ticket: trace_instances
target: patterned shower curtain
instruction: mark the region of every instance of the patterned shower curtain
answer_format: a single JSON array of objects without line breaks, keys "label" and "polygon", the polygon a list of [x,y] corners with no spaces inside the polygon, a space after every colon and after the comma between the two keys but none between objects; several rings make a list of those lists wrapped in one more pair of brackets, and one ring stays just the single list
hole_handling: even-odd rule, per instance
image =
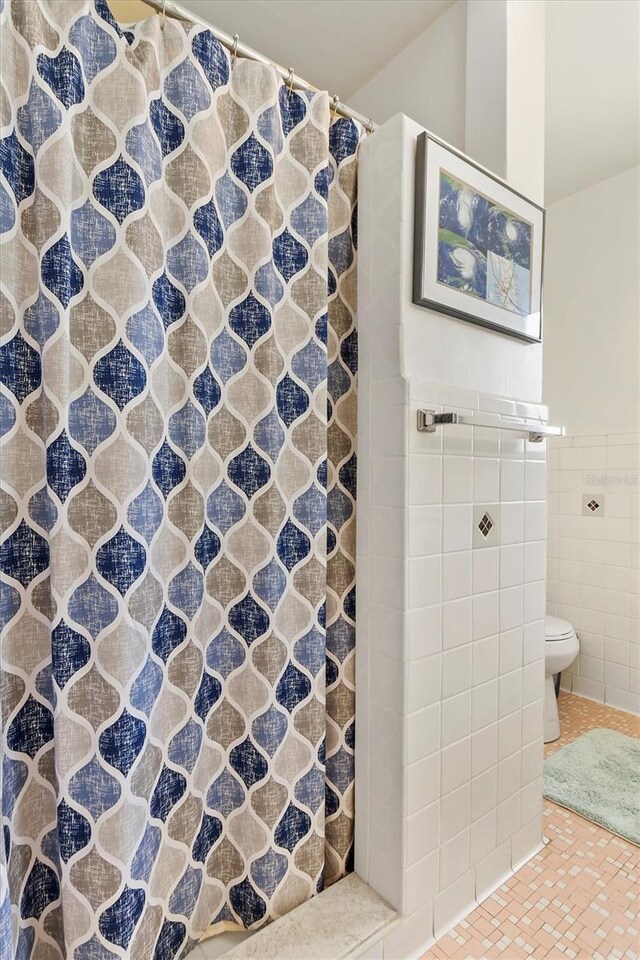
[{"label": "patterned shower curtain", "polygon": [[141,960],[177,957],[220,920],[254,928],[285,913],[352,868],[355,593],[356,157],[362,130],[349,120],[330,118],[328,95],[289,91],[270,66],[231,57],[208,30],[156,16],[123,33],[102,0],[0,0],[1,54],[0,226],[3,240],[0,310],[1,567],[0,596],[1,736],[0,951],[3,960]]}]

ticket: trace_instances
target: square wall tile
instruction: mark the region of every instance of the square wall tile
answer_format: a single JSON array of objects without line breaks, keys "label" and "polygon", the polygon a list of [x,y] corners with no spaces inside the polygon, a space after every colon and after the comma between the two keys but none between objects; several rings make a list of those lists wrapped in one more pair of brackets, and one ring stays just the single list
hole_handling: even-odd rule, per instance
[{"label": "square wall tile", "polygon": [[[445,455],[450,454],[457,454],[472,455],[473,451],[473,429],[471,425],[463,424],[446,426],[442,427],[443,439],[443,451]],[[468,416],[472,411],[461,409],[459,412],[464,415]]]},{"label": "square wall tile", "polygon": [[379,604],[374,601],[370,606],[370,623],[375,625],[375,629],[371,630],[371,649],[398,660],[402,660],[405,628],[405,616],[401,610]]},{"label": "square wall tile", "polygon": [[[442,572],[441,557],[437,555],[427,557],[413,558],[407,561],[408,569],[408,603],[409,609],[415,609],[433,604],[440,603],[442,596]],[[384,575],[383,568],[385,563],[380,563],[379,581],[376,585],[376,589],[381,597],[385,595],[385,590],[383,582]],[[404,597],[404,590],[400,587],[400,595]]]},{"label": "square wall tile", "polygon": [[[520,752],[522,741],[522,731],[523,721],[521,711],[517,710],[498,721],[498,760],[501,761],[515,754]],[[539,737],[540,731],[537,732]]]},{"label": "square wall tile", "polygon": [[464,737],[468,737],[471,732],[471,692],[467,691],[444,701],[441,705],[441,723],[442,727],[441,742],[443,748]]},{"label": "square wall tile", "polygon": [[428,506],[415,506],[408,509],[408,551],[410,557],[419,557],[442,553],[442,508],[438,504]]},{"label": "square wall tile", "polygon": [[524,706],[522,710],[522,745],[524,746],[539,738],[542,734],[543,730],[543,700],[537,700]]},{"label": "square wall tile", "polygon": [[[521,543],[524,539],[524,503],[511,502],[507,503],[502,502],[500,509],[501,541],[502,545]],[[546,534],[546,528],[542,535],[544,537]],[[530,539],[539,539],[542,537],[534,538]]]},{"label": "square wall tile", "polygon": [[408,815],[412,815],[439,798],[440,793],[441,760],[440,753],[436,751],[427,757],[408,766],[405,773],[407,808]]},{"label": "square wall tile", "polygon": [[540,540],[528,542],[524,544],[524,581],[527,582],[538,580],[544,580],[546,576],[546,541],[542,539]]},{"label": "square wall tile", "polygon": [[471,741],[472,745],[472,764],[471,773],[474,778],[498,763],[498,736],[499,730],[498,723],[494,722],[472,733]]},{"label": "square wall tile", "polygon": [[471,646],[472,652],[472,685],[476,686],[490,681],[498,676],[499,666],[499,637],[495,635],[472,642]]},{"label": "square wall tile", "polygon": [[440,800],[437,800],[408,818],[406,826],[407,866],[414,864],[437,848],[440,842]]},{"label": "square wall tile", "polygon": [[545,461],[536,461],[528,460],[525,465],[525,489],[524,496],[526,500],[546,500],[546,487],[547,473]]},{"label": "square wall tile", "polygon": [[404,914],[409,916],[414,912],[424,906],[424,904],[436,896],[439,884],[439,859],[440,851],[437,849],[410,867],[405,874],[405,885],[406,891],[405,895]]},{"label": "square wall tile", "polygon": [[383,704],[371,700],[370,728],[371,740],[379,754],[392,762],[396,761],[402,746],[403,735],[403,718],[400,713]]},{"label": "square wall tile", "polygon": [[448,601],[470,596],[472,591],[472,555],[470,550],[465,552],[443,554],[442,563],[442,586],[443,600]]},{"label": "square wall tile", "polygon": [[499,501],[500,496],[500,460],[491,458],[476,458],[473,463],[473,502],[488,503]]},{"label": "square wall tile", "polygon": [[543,500],[539,501],[528,501],[525,505],[524,534],[525,541],[531,541],[543,539],[546,533],[547,515],[547,508],[546,501]]},{"label": "square wall tile", "polygon": [[470,870],[436,896],[434,902],[434,936],[439,940],[444,934],[455,922],[468,914],[475,905],[475,870]]},{"label": "square wall tile", "polygon": [[441,753],[441,781],[443,797],[469,781],[471,776],[471,737],[466,737],[443,749]]},{"label": "square wall tile", "polygon": [[544,618],[546,607],[546,585],[544,580],[540,580],[527,583],[524,585],[523,598],[523,622],[527,623]]},{"label": "square wall tile", "polygon": [[497,805],[497,843],[499,845],[512,837],[519,829],[521,825],[521,803],[520,790]]},{"label": "square wall tile", "polygon": [[372,459],[371,474],[371,500],[373,505],[380,506],[405,507],[405,481],[406,461],[404,457],[383,457]]},{"label": "square wall tile", "polygon": [[521,795],[522,823],[527,823],[536,817],[542,815],[543,805],[543,783],[541,778],[531,782],[522,788]]},{"label": "square wall tile", "polygon": [[499,624],[499,592],[491,592],[474,596],[472,600],[472,637],[474,642],[497,633]]},{"label": "square wall tile", "polygon": [[438,653],[416,661],[404,667],[406,678],[405,682],[406,694],[405,709],[410,714],[440,701],[441,693],[442,655]]},{"label": "square wall tile", "polygon": [[[440,704],[433,705],[409,715],[406,720],[406,757],[407,763],[412,764],[430,755],[440,749],[441,742],[440,737]],[[397,744],[396,755],[401,751],[401,746]]]},{"label": "square wall tile", "polygon": [[449,456],[445,455],[443,459],[443,503],[456,503],[471,502],[473,498],[473,459],[468,456]]},{"label": "square wall tile", "polygon": [[447,795],[441,802],[441,830],[440,839],[442,844],[469,827],[471,821],[470,816],[470,801],[471,789],[469,781]]},{"label": "square wall tile", "polygon": [[[492,766],[471,780],[471,822],[475,822],[496,808],[497,802],[498,766]],[[517,788],[521,786],[518,781]]]},{"label": "square wall tile", "polygon": [[523,747],[521,754],[521,785],[525,786],[542,775],[543,760],[544,756],[543,749],[544,745],[542,736]]},{"label": "square wall tile", "polygon": [[[408,638],[408,651],[410,662],[440,652],[442,645],[442,608],[440,604],[433,605],[412,610],[406,615]],[[375,612],[372,608],[372,618]]]},{"label": "square wall tile", "polygon": [[374,596],[384,598],[385,604],[401,610],[404,608],[404,587],[405,563],[403,559],[387,556],[374,556],[370,557],[371,588]]},{"label": "square wall tile", "polygon": [[498,803],[502,803],[501,802],[519,791],[521,784],[521,774],[522,760],[520,752],[516,752],[506,759],[500,762],[497,767],[498,775]]},{"label": "square wall tile", "polygon": [[[468,644],[446,651],[442,655],[442,696],[443,700],[469,689],[471,685],[472,645]],[[410,672],[415,669],[415,665],[411,665]]]},{"label": "square wall tile", "polygon": [[408,475],[409,497],[409,505],[440,505],[442,501],[442,460],[440,456],[424,454],[412,454],[409,459]]},{"label": "square wall tile", "polygon": [[522,586],[518,586],[505,589],[499,590],[499,627],[501,632],[513,629],[522,625],[523,621],[523,590]]},{"label": "square wall tile", "polygon": [[444,553],[470,550],[473,542],[473,506],[469,504],[444,504],[443,509],[443,533],[442,548]]},{"label": "square wall tile", "polygon": [[512,868],[515,870],[519,869],[533,854],[540,845],[542,840],[542,824],[541,817],[539,816],[529,823],[524,823],[520,830],[511,838],[512,862]]},{"label": "square wall tile", "polygon": [[496,832],[497,826],[496,809],[494,808],[489,813],[472,823],[470,830],[470,864],[473,866],[488,856],[495,849],[496,843]]},{"label": "square wall tile", "polygon": [[524,543],[517,543],[500,547],[500,587],[507,587],[522,584],[524,579]]},{"label": "square wall tile", "polygon": [[511,873],[511,845],[510,841],[506,841],[494,850],[476,866],[476,896],[479,902],[486,898],[501,882],[506,880]]},{"label": "square wall tile", "polygon": [[523,501],[524,497],[524,461],[513,459],[502,459],[500,466],[500,499],[503,501]]},{"label": "square wall tile", "polygon": [[387,656],[371,649],[369,657],[369,688],[370,694],[376,701],[401,712],[405,697],[405,692],[403,679],[404,667],[401,661],[395,658]]},{"label": "square wall tile", "polygon": [[511,672],[522,667],[523,655],[523,627],[516,628],[499,634],[499,674],[502,675]]},{"label": "square wall tile", "polygon": [[471,621],[472,608],[471,597],[446,602],[442,606],[442,627],[443,651],[469,643],[471,639]]},{"label": "square wall tile", "polygon": [[499,547],[473,551],[472,562],[472,590],[474,594],[482,593],[496,590],[499,584]]},{"label": "square wall tile", "polygon": [[498,682],[499,696],[499,717],[502,718],[516,710],[520,709],[522,705],[522,671],[519,669],[500,677]]},{"label": "square wall tile", "polygon": [[472,688],[472,727],[473,733],[477,731],[498,719],[498,680],[496,679]]},{"label": "square wall tile", "polygon": [[402,559],[405,554],[405,512],[402,508],[390,507],[374,507],[370,510],[372,520],[370,534],[372,555],[384,556]]},{"label": "square wall tile", "polygon": [[470,839],[469,830],[465,829],[453,838],[443,843],[440,849],[440,889],[444,890],[462,876],[469,869],[469,847]]},{"label": "square wall tile", "polygon": [[[402,923],[388,935],[384,939],[379,945],[382,950],[381,956],[375,955],[371,960],[392,960],[410,955],[416,949],[416,945],[421,944],[419,953],[424,953],[433,943],[431,932],[433,928],[433,900],[429,900],[409,915],[405,915]],[[360,960],[369,960],[368,954]],[[429,932],[425,940],[425,931]]]}]

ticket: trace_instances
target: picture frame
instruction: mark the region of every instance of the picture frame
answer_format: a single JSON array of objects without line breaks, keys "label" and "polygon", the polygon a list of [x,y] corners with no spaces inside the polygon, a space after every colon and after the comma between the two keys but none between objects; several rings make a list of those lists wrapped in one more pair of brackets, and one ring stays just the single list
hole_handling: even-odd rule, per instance
[{"label": "picture frame", "polygon": [[425,131],[417,138],[416,169],[413,303],[530,342],[542,342],[542,283],[545,215],[543,208],[511,188],[502,180]]}]

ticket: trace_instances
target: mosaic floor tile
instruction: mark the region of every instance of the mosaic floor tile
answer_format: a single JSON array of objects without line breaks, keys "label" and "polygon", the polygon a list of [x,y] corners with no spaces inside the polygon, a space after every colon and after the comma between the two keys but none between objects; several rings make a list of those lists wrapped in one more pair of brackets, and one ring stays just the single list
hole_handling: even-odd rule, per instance
[{"label": "mosaic floor tile", "polygon": [[[544,803],[543,830],[548,844],[510,879],[428,951],[422,960],[480,960],[527,958],[553,960],[636,960],[640,955],[640,848],[546,799]],[[603,726],[640,739],[640,717],[563,692],[559,701],[561,738],[545,747],[546,756],[591,729]]]}]

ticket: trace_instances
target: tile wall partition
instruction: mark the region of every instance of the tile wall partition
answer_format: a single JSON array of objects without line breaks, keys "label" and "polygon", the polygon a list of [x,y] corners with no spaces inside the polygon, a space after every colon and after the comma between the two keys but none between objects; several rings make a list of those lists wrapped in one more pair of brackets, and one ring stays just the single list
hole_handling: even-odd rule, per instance
[{"label": "tile wall partition", "polygon": [[[406,355],[412,337],[404,327],[410,301],[410,260],[413,172],[413,125],[400,116],[378,131],[363,155],[360,174],[359,389],[357,738],[356,743],[356,871],[405,916],[403,924],[384,941],[384,960],[408,960],[420,953],[540,847],[542,800],[542,719],[546,546],[546,446],[497,429],[458,425],[423,435],[416,430],[417,408],[450,409],[499,417],[513,415],[546,418],[546,408],[509,397],[440,385],[406,374]],[[507,340],[485,332],[488,363],[511,384],[518,378],[489,354]],[[486,511],[494,523],[484,546],[475,527]],[[473,383],[474,357],[454,357]]]},{"label": "tile wall partition", "polygon": [[580,637],[580,655],[562,676],[562,687],[574,692],[628,711],[640,713],[640,434],[609,434],[597,436],[576,436],[552,441],[549,452],[548,495],[548,611],[571,621]]}]

